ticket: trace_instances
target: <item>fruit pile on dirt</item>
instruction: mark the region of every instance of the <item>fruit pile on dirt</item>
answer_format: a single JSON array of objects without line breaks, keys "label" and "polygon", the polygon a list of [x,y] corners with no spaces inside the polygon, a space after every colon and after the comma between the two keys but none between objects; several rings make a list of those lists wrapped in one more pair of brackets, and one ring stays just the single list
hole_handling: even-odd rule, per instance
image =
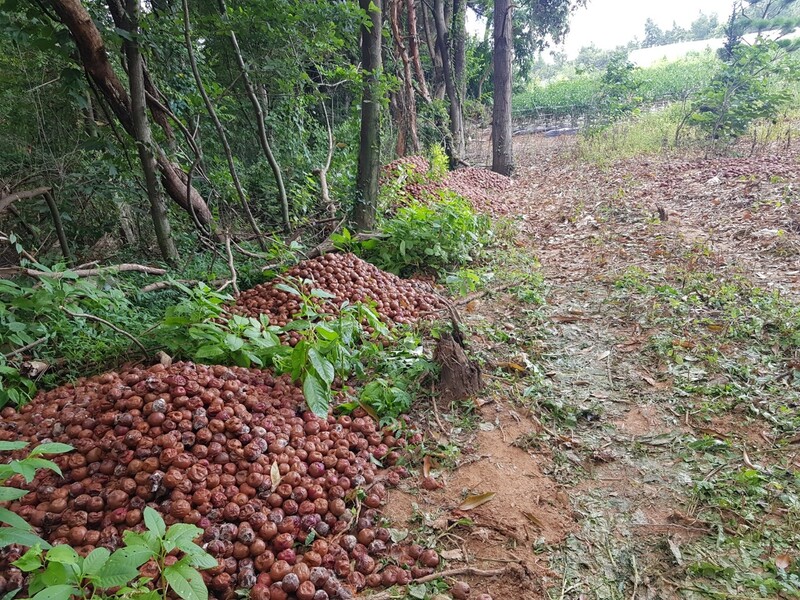
[{"label": "fruit pile on dirt", "polygon": [[509,178],[486,169],[471,167],[448,172],[440,181],[427,180],[425,176],[430,171],[430,162],[423,156],[411,156],[395,160],[383,167],[381,181],[384,185],[396,180],[405,194],[417,201],[424,202],[435,196],[442,190],[450,190],[466,198],[472,205],[475,210],[495,214],[507,214],[503,204],[498,198],[498,193],[508,191],[514,182]]},{"label": "fruit pile on dirt", "polygon": [[[377,313],[386,323],[412,323],[428,313],[446,307],[443,299],[430,291],[420,282],[405,280],[382,270],[352,254],[330,253],[320,257],[303,261],[292,268],[281,278],[255,286],[239,295],[229,312],[251,317],[269,315],[271,325],[284,326],[298,314],[301,309],[302,297],[286,290],[286,286],[299,287],[320,312],[335,314],[344,303],[374,302]],[[320,289],[330,294],[333,298],[319,298],[311,295],[312,289]]]},{"label": "fruit pile on dirt", "polygon": [[[397,465],[401,451],[409,442],[420,443],[421,435],[410,431],[403,435],[381,428],[365,413],[321,419],[306,409],[302,391],[286,377],[252,369],[179,363],[107,373],[42,393],[18,412],[8,407],[1,412],[0,440],[29,441],[29,449],[46,440],[73,444],[75,451],[55,458],[64,475],[40,471],[30,486],[16,475],[7,484],[32,490],[26,497],[4,505],[33,525],[40,535],[53,544],[71,544],[83,556],[98,547],[120,548],[124,529],[143,530],[143,509],[149,505],[163,515],[166,523],[193,523],[204,530],[202,544],[219,562],[217,568],[202,572],[213,598],[232,598],[236,589],[251,589],[250,598],[317,600],[350,598],[360,588],[408,583],[411,578],[430,574],[440,561],[435,551],[394,544],[377,511],[387,497],[387,485],[396,485],[406,471]],[[0,571],[5,587],[21,583],[22,574],[9,564],[20,555],[13,545],[0,553]]]}]

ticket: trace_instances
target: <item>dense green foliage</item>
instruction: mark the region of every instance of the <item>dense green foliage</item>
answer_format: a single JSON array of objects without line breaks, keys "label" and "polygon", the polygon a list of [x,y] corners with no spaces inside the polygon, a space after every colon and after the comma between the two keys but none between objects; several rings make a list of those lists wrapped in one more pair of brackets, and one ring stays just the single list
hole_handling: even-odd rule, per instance
[{"label": "dense green foliage", "polygon": [[477,214],[466,200],[450,192],[441,192],[441,198],[432,203],[415,201],[399,209],[396,214],[382,223],[385,238],[366,241],[361,244],[361,253],[371,262],[386,270],[407,276],[416,272],[427,272],[441,275],[479,257],[483,248],[491,239],[490,222],[486,216]]}]

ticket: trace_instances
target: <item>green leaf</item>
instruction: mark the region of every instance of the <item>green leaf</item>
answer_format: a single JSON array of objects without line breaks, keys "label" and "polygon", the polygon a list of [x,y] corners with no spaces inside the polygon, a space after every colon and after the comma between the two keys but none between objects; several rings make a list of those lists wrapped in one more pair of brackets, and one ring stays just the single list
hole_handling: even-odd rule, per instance
[{"label": "green leaf", "polygon": [[311,289],[310,295],[317,298],[324,299],[335,299],[336,297],[335,295],[322,289],[318,288]]},{"label": "green leaf", "polygon": [[24,530],[31,531],[32,527],[23,519],[18,515],[8,509],[0,507],[0,523],[4,523],[16,528]]},{"label": "green leaf", "polygon": [[23,497],[29,493],[28,491],[10,487],[0,487],[0,502],[12,501]]},{"label": "green leaf", "polygon": [[145,507],[144,512],[144,518],[145,524],[150,531],[156,535],[158,539],[163,539],[166,533],[166,526],[162,517],[151,507]]},{"label": "green leaf", "polygon": [[27,442],[22,442],[0,441],[0,451],[12,451],[21,449],[25,448],[28,444]]},{"label": "green leaf", "polygon": [[42,565],[42,550],[39,544],[32,547],[17,560],[12,563],[15,566],[24,572],[31,572],[39,569]]},{"label": "green leaf", "polygon": [[15,527],[0,527],[0,549],[12,544],[17,544],[26,547],[31,547],[39,544],[43,548],[51,548],[50,544],[40,538],[40,537],[29,531]]},{"label": "green leaf", "polygon": [[13,590],[12,590],[7,593],[0,598],[0,600],[13,600],[19,592],[20,592],[22,588],[18,588]]},{"label": "green leaf", "polygon": [[76,587],[69,585],[65,585],[56,585],[45,588],[34,596],[33,596],[32,600],[69,600],[73,595],[77,595],[79,591]]},{"label": "green leaf", "polygon": [[315,375],[308,372],[303,383],[303,390],[307,405],[314,413],[321,418],[327,418],[330,402],[330,389]]},{"label": "green leaf", "polygon": [[332,363],[315,348],[311,347],[308,352],[308,359],[320,379],[328,386],[330,386],[334,378],[334,367]]},{"label": "green leaf", "polygon": [[73,446],[66,444],[53,442],[51,443],[47,443],[41,444],[32,450],[30,454],[31,457],[46,454],[62,454],[74,450]]},{"label": "green leaf", "polygon": [[176,594],[184,600],[208,600],[208,593],[200,573],[185,563],[179,562],[164,569],[163,575],[169,585]]},{"label": "green leaf", "polygon": [[161,551],[161,543],[159,538],[157,538],[155,534],[150,531],[138,532],[128,530],[123,533],[123,540],[128,547],[135,548],[143,548],[148,550],[151,554],[151,556],[155,556]]},{"label": "green leaf", "polygon": [[48,562],[60,563],[66,565],[75,565],[82,566],[83,560],[71,546],[64,544],[54,546],[54,547],[47,552],[47,558]]},{"label": "green leaf", "polygon": [[274,284],[274,288],[280,291],[291,294],[297,296],[301,295],[299,291],[293,287],[282,283]]},{"label": "green leaf", "polygon": [[[36,470],[45,469],[53,471],[61,476],[63,475],[59,466],[51,460],[40,458],[27,458],[20,462],[25,464],[26,468],[31,467]],[[32,476],[29,481],[33,479]]]},{"label": "green leaf", "polygon": [[226,346],[230,351],[235,352],[242,348],[244,344],[244,340],[234,334],[228,333],[225,338],[225,342]]},{"label": "green leaf", "polygon": [[133,580],[138,576],[140,567],[149,560],[154,557],[154,553],[146,546],[123,547],[110,555],[93,579],[94,584],[102,588],[107,588],[121,586]]},{"label": "green leaf", "polygon": [[85,558],[83,566],[83,574],[88,577],[97,575],[100,570],[107,562],[111,554],[107,548],[101,547],[96,548]]},{"label": "green leaf", "polygon": [[202,529],[190,524],[179,523],[171,526],[167,532],[164,541],[172,543],[176,547],[186,553],[191,553],[201,551],[201,548],[192,541],[203,533]]},{"label": "green leaf", "polygon": [[218,562],[216,558],[199,548],[199,552],[187,553],[186,561],[193,567],[200,569],[211,569],[218,566]]}]

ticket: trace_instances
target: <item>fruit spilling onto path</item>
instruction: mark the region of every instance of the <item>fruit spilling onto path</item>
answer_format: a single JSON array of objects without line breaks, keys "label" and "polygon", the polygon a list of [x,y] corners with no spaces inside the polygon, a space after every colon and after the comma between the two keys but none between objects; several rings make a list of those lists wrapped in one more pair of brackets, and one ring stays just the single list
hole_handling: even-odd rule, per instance
[{"label": "fruit spilling onto path", "polygon": [[[396,465],[408,440],[418,444],[422,435],[382,429],[365,413],[321,419],[306,410],[302,391],[285,376],[275,377],[267,371],[180,363],[103,374],[43,393],[17,412],[8,407],[1,412],[0,440],[24,440],[34,446],[45,441],[70,443],[76,450],[55,458],[64,475],[41,471],[27,488],[19,475],[6,483],[31,490],[27,496],[5,505],[33,525],[40,535],[53,544],[70,544],[85,556],[96,547],[119,548],[126,529],[143,530],[143,509],[150,505],[162,514],[167,524],[182,522],[195,524],[204,531],[202,544],[219,562],[218,567],[202,572],[213,598],[229,598],[238,589],[252,589],[251,598],[293,598],[317,600],[348,598],[363,587],[407,583],[414,576],[429,574],[438,563],[436,552],[413,545],[405,549],[393,543],[390,530],[384,526],[377,511],[386,499],[386,484],[396,484],[405,470]],[[0,571],[18,583],[21,574],[10,567],[16,548],[0,556]]]}]

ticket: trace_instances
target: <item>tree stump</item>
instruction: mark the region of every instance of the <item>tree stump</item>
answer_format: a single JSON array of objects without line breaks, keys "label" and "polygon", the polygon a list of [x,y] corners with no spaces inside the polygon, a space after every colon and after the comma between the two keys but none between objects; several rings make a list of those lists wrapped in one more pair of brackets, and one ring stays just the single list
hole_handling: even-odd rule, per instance
[{"label": "tree stump", "polygon": [[448,402],[465,400],[475,396],[480,392],[483,386],[480,367],[476,362],[469,359],[460,340],[460,333],[456,337],[449,333],[442,333],[434,353],[434,360],[441,366],[441,372],[438,384],[438,391],[441,398]]}]

